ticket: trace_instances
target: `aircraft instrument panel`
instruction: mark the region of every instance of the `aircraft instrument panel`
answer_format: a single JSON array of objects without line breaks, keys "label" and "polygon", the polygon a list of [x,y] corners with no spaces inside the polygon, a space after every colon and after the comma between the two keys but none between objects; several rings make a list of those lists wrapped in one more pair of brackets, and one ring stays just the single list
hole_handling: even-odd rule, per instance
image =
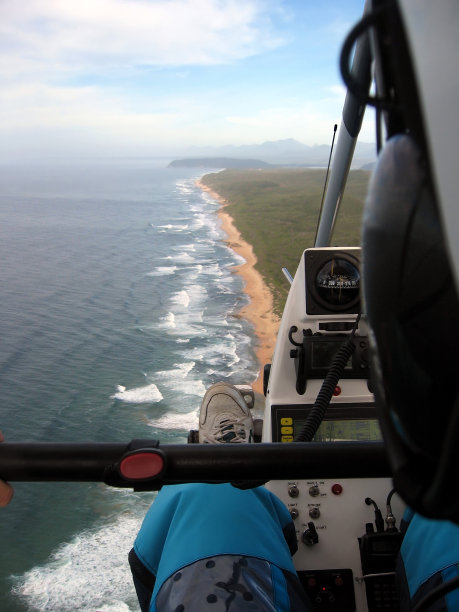
[{"label": "aircraft instrument panel", "polygon": [[[314,441],[321,442],[346,441],[381,441],[382,437],[375,412],[374,404],[370,402],[351,404],[341,403],[335,406],[330,406],[324,419],[314,437]],[[271,409],[272,421],[272,442],[293,442],[306,422],[307,417],[313,406],[312,404],[302,404],[300,405],[273,405]]]}]

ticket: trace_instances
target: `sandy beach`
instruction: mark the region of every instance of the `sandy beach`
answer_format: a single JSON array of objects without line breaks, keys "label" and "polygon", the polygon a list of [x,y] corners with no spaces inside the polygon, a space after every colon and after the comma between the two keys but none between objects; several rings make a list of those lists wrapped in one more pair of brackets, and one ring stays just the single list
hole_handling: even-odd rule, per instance
[{"label": "sandy beach", "polygon": [[244,280],[244,290],[250,299],[249,304],[241,310],[238,314],[251,322],[254,326],[257,341],[256,354],[259,364],[259,375],[252,385],[255,392],[263,393],[263,369],[264,365],[271,362],[280,321],[273,311],[273,301],[272,296],[261,275],[254,267],[257,261],[251,245],[242,239],[240,233],[235,226],[232,218],[225,209],[227,205],[226,200],[201,182],[197,181],[197,186],[210,194],[221,205],[218,215],[221,221],[222,228],[228,237],[226,241],[229,247],[244,258],[246,263],[233,268]]}]

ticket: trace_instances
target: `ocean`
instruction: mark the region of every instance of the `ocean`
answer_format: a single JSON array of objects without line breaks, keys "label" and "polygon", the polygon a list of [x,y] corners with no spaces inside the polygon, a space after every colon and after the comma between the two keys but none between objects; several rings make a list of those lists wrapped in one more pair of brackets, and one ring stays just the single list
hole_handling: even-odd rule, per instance
[{"label": "ocean", "polygon": [[[217,215],[218,203],[194,184],[205,171],[168,167],[164,160],[127,159],[123,160],[0,164],[0,427],[8,441],[67,441],[126,442],[133,438],[157,438],[166,443],[186,442],[188,430],[197,427],[198,410],[206,387],[220,379],[238,383],[252,382],[257,374],[253,326],[236,315],[247,302],[242,281],[232,268],[243,261],[226,245]],[[46,611],[122,612],[139,610],[126,558],[143,517],[155,494],[112,489],[98,483],[15,483],[15,497],[10,507],[0,510],[0,610],[7,612]]]}]

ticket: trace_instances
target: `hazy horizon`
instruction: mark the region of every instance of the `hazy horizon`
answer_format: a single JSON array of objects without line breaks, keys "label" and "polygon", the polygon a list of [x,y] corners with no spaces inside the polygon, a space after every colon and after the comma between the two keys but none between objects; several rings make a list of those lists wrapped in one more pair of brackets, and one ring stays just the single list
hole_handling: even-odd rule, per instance
[{"label": "hazy horizon", "polygon": [[[18,163],[22,161],[26,163],[49,162],[66,164],[76,162],[98,161],[137,160],[144,159],[170,162],[174,160],[202,158],[255,159],[269,163],[279,164],[288,163],[293,160],[293,163],[301,164],[300,149],[298,153],[288,151],[278,154],[261,152],[266,145],[282,143],[284,140],[235,145],[231,144],[203,146],[193,145],[185,147],[142,154],[138,153],[129,154],[122,151],[109,152],[105,153],[85,151],[80,153],[76,152],[63,156],[56,152],[37,156],[33,152],[29,154],[26,150],[19,156],[4,156],[0,154],[0,164]],[[316,155],[320,151],[324,156],[324,163],[328,161],[329,150],[332,142],[309,145],[297,141],[298,145],[305,146],[306,154]],[[376,143],[359,141],[354,156],[359,159],[359,148],[363,148],[363,157],[373,158],[371,148],[376,149]],[[309,162],[307,157],[302,159],[307,166]],[[294,161],[297,156],[298,162]],[[265,150],[269,152],[269,147]],[[374,157],[376,159],[376,151]]]}]

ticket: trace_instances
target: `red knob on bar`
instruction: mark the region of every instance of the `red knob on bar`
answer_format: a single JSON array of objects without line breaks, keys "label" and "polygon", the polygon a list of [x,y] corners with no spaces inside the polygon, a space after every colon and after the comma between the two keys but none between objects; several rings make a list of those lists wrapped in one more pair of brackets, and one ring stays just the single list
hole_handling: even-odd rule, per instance
[{"label": "red knob on bar", "polygon": [[142,450],[128,455],[121,460],[119,466],[119,471],[122,476],[129,480],[142,480],[155,478],[163,472],[165,465],[163,455],[155,451]]}]

